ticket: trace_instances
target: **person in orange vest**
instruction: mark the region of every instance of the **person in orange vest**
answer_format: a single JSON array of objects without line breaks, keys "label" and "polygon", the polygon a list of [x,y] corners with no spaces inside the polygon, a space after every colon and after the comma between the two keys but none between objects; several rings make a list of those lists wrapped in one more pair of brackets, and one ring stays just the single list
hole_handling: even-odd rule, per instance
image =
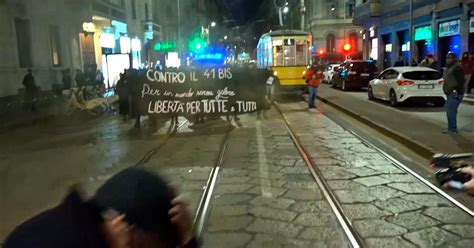
[{"label": "person in orange vest", "polygon": [[316,108],[315,102],[318,88],[322,79],[324,79],[323,71],[320,66],[317,62],[313,62],[312,66],[306,72],[304,78],[308,87],[308,95],[309,93],[308,102],[308,107],[309,109]]}]

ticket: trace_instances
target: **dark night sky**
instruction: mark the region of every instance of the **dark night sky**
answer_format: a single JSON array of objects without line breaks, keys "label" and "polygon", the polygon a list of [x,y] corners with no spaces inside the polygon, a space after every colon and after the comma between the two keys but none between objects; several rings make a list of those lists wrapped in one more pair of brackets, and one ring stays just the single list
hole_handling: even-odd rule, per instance
[{"label": "dark night sky", "polygon": [[243,25],[251,23],[263,18],[259,14],[262,4],[267,0],[223,0],[227,8],[231,15],[238,25]]}]

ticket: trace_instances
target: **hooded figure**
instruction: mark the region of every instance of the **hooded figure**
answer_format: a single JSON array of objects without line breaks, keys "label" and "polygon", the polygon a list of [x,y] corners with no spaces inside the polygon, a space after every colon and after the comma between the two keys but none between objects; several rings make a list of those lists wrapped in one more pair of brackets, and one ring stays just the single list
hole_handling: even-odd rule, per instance
[{"label": "hooded figure", "polygon": [[109,248],[128,247],[198,247],[197,242],[192,237],[191,226],[184,232],[182,224],[173,222],[174,217],[188,215],[182,212],[174,216],[170,214],[176,209],[173,203],[173,194],[168,187],[166,182],[157,175],[138,167],[131,167],[120,172],[112,177],[99,188],[92,199],[84,201],[76,191],[72,191],[59,205],[36,216],[17,227],[7,238],[3,248],[16,248],[33,247],[37,248],[56,247],[66,248],[105,247]]}]

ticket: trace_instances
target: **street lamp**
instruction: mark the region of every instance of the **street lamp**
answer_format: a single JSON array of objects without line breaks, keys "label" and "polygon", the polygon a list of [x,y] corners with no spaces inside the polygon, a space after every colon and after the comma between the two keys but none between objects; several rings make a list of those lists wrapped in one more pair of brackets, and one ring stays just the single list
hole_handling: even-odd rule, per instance
[{"label": "street lamp", "polygon": [[286,14],[289,12],[289,9],[286,5],[283,9],[283,13]]},{"label": "street lamp", "polygon": [[228,38],[228,36],[226,34],[224,37],[224,40],[227,40]]},{"label": "street lamp", "polygon": [[211,22],[211,27],[215,27],[216,26],[216,22]]}]

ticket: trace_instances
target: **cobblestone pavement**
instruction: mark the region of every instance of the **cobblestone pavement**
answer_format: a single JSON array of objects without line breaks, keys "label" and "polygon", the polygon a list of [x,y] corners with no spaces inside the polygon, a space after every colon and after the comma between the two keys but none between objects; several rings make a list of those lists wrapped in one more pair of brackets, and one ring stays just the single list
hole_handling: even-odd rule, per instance
[{"label": "cobblestone pavement", "polygon": [[[72,117],[67,120],[55,120],[51,122],[41,122],[32,127],[15,129],[0,135],[0,244],[12,229],[25,220],[41,211],[56,205],[61,201],[72,185],[76,185],[86,196],[90,196],[99,186],[114,174],[127,167],[135,165],[150,150],[163,144],[167,135],[171,131],[169,122],[161,122],[162,126],[156,134],[146,127],[146,120],[142,121],[145,127],[139,130],[132,128],[133,123],[121,121],[118,116],[105,115],[99,118],[85,120]],[[193,127],[187,124],[155,154],[144,166],[165,176],[189,202],[191,212],[194,213],[211,168],[215,162],[219,148],[219,142],[229,125],[221,120],[214,120],[204,125]]]},{"label": "cobblestone pavement", "polygon": [[465,247],[474,244],[474,219],[410,175],[399,169],[373,149],[365,145],[353,135],[322,114],[305,110],[305,103],[294,103],[281,105],[285,116],[291,124],[292,128],[312,158],[338,199],[357,231],[364,239],[368,247]]},{"label": "cobblestone pavement", "polygon": [[350,247],[347,239],[329,206],[296,149],[285,128],[282,119],[272,110],[268,115],[269,119],[261,121],[255,121],[255,117],[249,116],[242,117],[241,123],[242,127],[234,130],[229,137],[229,145],[212,199],[210,216],[204,231],[203,239],[204,247],[333,247]]}]

